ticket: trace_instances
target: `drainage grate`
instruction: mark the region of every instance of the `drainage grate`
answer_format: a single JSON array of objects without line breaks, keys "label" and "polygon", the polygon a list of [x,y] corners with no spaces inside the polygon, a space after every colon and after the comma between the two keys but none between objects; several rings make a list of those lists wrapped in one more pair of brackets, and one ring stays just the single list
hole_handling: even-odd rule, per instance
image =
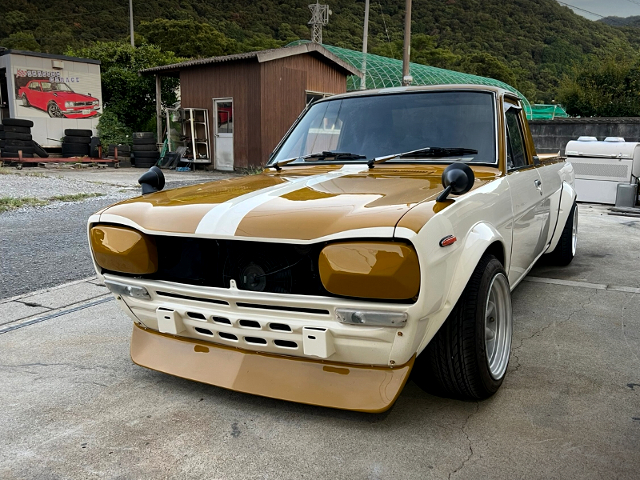
[{"label": "drainage grate", "polygon": [[292,332],[292,330],[290,326],[285,324],[279,323],[270,323],[269,326],[270,329],[276,331],[288,332]]},{"label": "drainage grate", "polygon": [[279,347],[284,348],[291,348],[295,349],[298,348],[298,344],[296,342],[285,340],[274,340],[274,344]]},{"label": "drainage grate", "polygon": [[239,320],[239,324],[241,327],[258,329],[262,328],[259,322],[251,320]]},{"label": "drainage grate", "polygon": [[195,331],[202,334],[212,336],[214,335],[213,332],[207,329],[202,328],[198,327],[195,327]]},{"label": "drainage grate", "polygon": [[249,344],[262,345],[267,345],[267,341],[265,339],[256,337],[244,337],[245,342]]},{"label": "drainage grate", "polygon": [[225,332],[218,332],[219,337],[224,339],[234,341],[238,341],[238,339],[236,335]]}]

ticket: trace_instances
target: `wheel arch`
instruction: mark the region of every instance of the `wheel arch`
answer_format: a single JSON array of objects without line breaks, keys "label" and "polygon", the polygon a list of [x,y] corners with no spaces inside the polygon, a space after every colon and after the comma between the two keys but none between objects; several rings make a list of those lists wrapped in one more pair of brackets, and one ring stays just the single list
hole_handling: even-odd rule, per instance
[{"label": "wheel arch", "polygon": [[577,194],[574,187],[570,183],[563,181],[561,192],[559,207],[558,217],[553,235],[549,246],[546,253],[552,253],[557,246],[562,234],[565,225],[571,212],[573,205],[577,199]]}]

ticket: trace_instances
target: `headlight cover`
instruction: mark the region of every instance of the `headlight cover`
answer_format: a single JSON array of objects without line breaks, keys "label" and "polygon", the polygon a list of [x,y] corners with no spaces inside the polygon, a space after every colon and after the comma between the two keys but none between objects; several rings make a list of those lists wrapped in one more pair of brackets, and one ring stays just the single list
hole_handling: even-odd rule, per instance
[{"label": "headlight cover", "polygon": [[90,238],[91,246],[95,261],[101,268],[115,272],[140,275],[155,273],[158,268],[158,257],[155,243],[152,238],[136,230],[126,227],[106,225],[96,225],[90,229]]},{"label": "headlight cover", "polygon": [[412,246],[398,242],[357,241],[359,242],[341,242],[328,245],[321,252],[319,258],[319,268],[321,280],[326,290],[333,294],[350,297],[396,300],[408,300],[417,296],[420,288],[420,272],[417,254]]}]

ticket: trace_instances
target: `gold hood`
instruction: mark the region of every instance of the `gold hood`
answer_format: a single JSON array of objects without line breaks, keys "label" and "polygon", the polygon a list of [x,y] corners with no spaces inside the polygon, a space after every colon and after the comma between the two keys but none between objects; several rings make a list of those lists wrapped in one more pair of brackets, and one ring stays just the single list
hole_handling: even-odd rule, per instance
[{"label": "gold hood", "polygon": [[[162,233],[181,233],[212,237],[235,237],[311,240],[349,230],[382,227],[395,227],[401,217],[417,204],[434,199],[443,189],[440,178],[446,165],[379,165],[370,170],[365,164],[304,167],[288,166],[277,172],[270,169],[260,174],[163,191],[131,199],[112,206],[101,212],[101,221],[118,222],[117,217],[124,217],[146,230]],[[474,189],[500,175],[498,168],[473,167],[476,178]]]}]

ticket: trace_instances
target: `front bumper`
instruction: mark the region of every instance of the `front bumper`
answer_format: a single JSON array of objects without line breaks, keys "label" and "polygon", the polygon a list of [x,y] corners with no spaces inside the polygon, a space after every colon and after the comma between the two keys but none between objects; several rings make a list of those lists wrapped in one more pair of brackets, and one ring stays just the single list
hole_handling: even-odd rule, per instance
[{"label": "front bumper", "polygon": [[394,368],[351,365],[245,351],[235,348],[164,334],[134,324],[131,345],[131,358],[138,365],[183,378],[255,395],[326,407],[375,413],[385,411],[392,406],[407,380],[414,362],[415,356],[406,364]]}]

